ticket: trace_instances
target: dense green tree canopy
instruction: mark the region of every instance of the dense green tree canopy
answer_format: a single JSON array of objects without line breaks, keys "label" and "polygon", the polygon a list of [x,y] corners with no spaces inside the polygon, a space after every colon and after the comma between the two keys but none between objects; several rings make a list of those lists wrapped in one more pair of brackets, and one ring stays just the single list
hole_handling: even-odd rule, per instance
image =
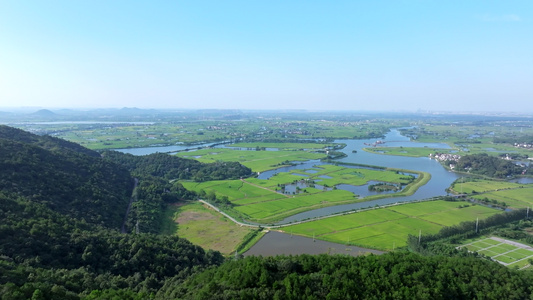
[{"label": "dense green tree canopy", "polygon": [[317,256],[304,255],[289,257],[282,256],[265,258],[251,257],[226,263],[219,267],[207,270],[190,278],[181,286],[165,286],[157,295],[169,299],[524,299],[530,297],[532,290],[530,273],[520,273],[491,262],[471,257],[451,257],[436,256],[426,257],[411,253],[398,252],[375,256],[358,257],[321,255]]},{"label": "dense green tree canopy", "polygon": [[484,154],[463,155],[459,160],[456,165],[456,170],[465,170],[473,173],[490,177],[503,178],[510,176],[522,174],[523,168],[510,161],[506,160],[483,153]]},{"label": "dense green tree canopy", "polygon": [[45,136],[41,137],[19,130],[4,126],[0,126],[0,190],[5,194],[11,194],[24,197],[32,201],[44,204],[54,210],[79,219],[85,219],[86,221],[111,227],[118,228],[125,212],[133,186],[133,180],[127,170],[112,162],[103,159],[95,152],[69,142],[59,139]]},{"label": "dense green tree canopy", "polygon": [[237,179],[241,177],[247,177],[252,173],[250,169],[237,162],[222,162],[207,164],[190,159],[186,159],[163,153],[158,153],[142,156],[136,156],[115,151],[105,151],[102,155],[107,159],[115,162],[125,167],[132,172],[133,176],[144,177],[149,176],[158,177],[170,180],[173,179],[192,179],[196,181],[201,181],[231,179]]}]

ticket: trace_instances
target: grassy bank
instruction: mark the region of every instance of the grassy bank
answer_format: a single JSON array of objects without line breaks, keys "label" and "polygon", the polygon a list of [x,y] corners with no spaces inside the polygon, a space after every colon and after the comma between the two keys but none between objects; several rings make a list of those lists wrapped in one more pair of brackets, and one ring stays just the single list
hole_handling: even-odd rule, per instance
[{"label": "grassy bank", "polygon": [[[170,234],[175,234],[187,239],[193,243],[199,245],[205,249],[211,249],[219,251],[225,255],[232,255],[242,243],[246,236],[254,230],[249,228],[239,226],[220,214],[204,206],[198,202],[193,202],[179,206],[170,206],[165,215],[172,216],[171,224],[167,224],[163,233]],[[167,223],[169,218],[165,218]],[[250,240],[248,244],[253,243]]]}]

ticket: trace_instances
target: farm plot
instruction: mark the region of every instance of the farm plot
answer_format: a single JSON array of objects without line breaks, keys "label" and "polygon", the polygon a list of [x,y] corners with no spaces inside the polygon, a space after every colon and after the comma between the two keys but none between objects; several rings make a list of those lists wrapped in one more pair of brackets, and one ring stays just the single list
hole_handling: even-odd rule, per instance
[{"label": "farm plot", "polygon": [[[197,202],[181,206],[177,208],[173,222],[178,223],[177,231],[170,234],[177,234],[181,237],[186,238],[196,244],[201,246],[206,249],[211,249],[219,251],[226,255],[232,254],[243,239],[252,229],[240,226],[221,216],[219,214]],[[220,238],[222,236],[225,238]]]},{"label": "farm plot", "polygon": [[[337,203],[352,201],[356,201],[354,194],[350,192],[342,190],[335,190],[333,191],[323,192],[308,194],[301,194],[290,197],[279,197],[266,201],[250,203],[250,204],[235,206],[235,210],[236,210],[249,216],[252,221],[259,222],[268,222],[278,220],[284,217],[300,212],[311,209],[325,206]],[[235,203],[242,203],[239,199]],[[277,195],[281,194],[275,193]]]},{"label": "farm plot", "polygon": [[207,163],[211,163],[219,161],[237,161],[250,168],[255,172],[261,172],[277,168],[286,165],[286,162],[299,161],[304,161],[324,158],[326,157],[326,153],[315,153],[303,151],[258,151],[236,150],[221,148],[216,148],[212,149],[203,149],[195,151],[177,153],[178,156],[186,158],[193,158],[201,162]]},{"label": "farm plot", "polygon": [[218,200],[225,196],[234,206],[235,210],[246,215],[251,220],[258,222],[269,222],[301,211],[333,204],[339,202],[344,202],[357,201],[354,194],[350,192],[342,190],[335,190],[326,192],[321,190],[309,187],[305,188],[305,192],[294,195],[287,195],[246,181],[236,180],[226,180],[222,181],[212,181],[199,183],[193,182],[181,182],[186,189],[196,191],[201,197],[209,197],[213,192]]},{"label": "farm plot", "polygon": [[477,181],[457,182],[456,181],[452,187],[455,191],[462,191],[462,193],[470,193],[477,192],[477,193],[490,191],[494,191],[508,189],[512,189],[519,188],[525,186],[522,184],[502,181],[488,180],[479,180]]},{"label": "farm plot", "polygon": [[185,188],[197,192],[200,197],[207,200],[226,199],[232,203],[234,212],[239,214],[240,218],[260,223],[269,223],[277,221],[294,214],[308,210],[333,205],[365,201],[365,198],[350,191],[334,188],[339,184],[362,185],[366,184],[370,181],[375,182],[386,182],[398,187],[408,185],[403,190],[393,194],[378,194],[367,196],[374,198],[396,196],[413,192],[417,187],[409,189],[412,185],[418,184],[423,174],[417,179],[413,176],[404,174],[404,170],[379,170],[329,165],[321,165],[308,169],[299,169],[278,173],[268,179],[250,178],[239,180],[212,181],[199,183],[186,181],[182,183]]},{"label": "farm plot", "polygon": [[533,204],[533,187],[527,186],[520,188],[512,189],[496,191],[479,195],[474,196],[474,198],[479,199],[483,199],[494,200],[499,202],[503,202],[512,208],[520,208],[531,207]]},{"label": "farm plot", "polygon": [[474,251],[489,257],[494,260],[504,265],[511,267],[524,268],[528,268],[530,265],[529,261],[533,258],[533,247],[520,243],[496,237],[485,237],[468,242],[459,247],[462,248],[466,248],[470,251]]},{"label": "farm plot", "polygon": [[[228,199],[233,205],[233,209],[246,219],[251,221],[267,223],[276,221],[293,214],[316,208],[344,203],[350,203],[364,201],[364,199],[350,191],[334,188],[335,185],[342,183],[356,185],[366,184],[370,181],[385,181],[398,186],[407,184],[415,178],[393,170],[376,170],[328,165],[322,165],[311,169],[294,170],[279,173],[267,179],[250,178],[241,180],[214,181],[198,183],[190,182],[183,182],[184,187],[194,191],[207,200],[220,199]],[[328,186],[320,181],[320,185],[315,185],[314,180],[318,178],[332,185]],[[386,197],[393,194],[372,195],[372,197]]]},{"label": "farm plot", "polygon": [[338,243],[348,243],[354,245],[383,250],[391,250],[395,247],[405,246],[408,234],[417,235],[421,230],[423,234],[436,233],[443,227],[454,225],[467,220],[474,220],[478,217],[482,219],[502,211],[482,206],[466,206],[466,202],[449,202],[441,200],[406,204],[364,211],[336,217],[327,218],[311,222],[285,227],[284,231],[309,237],[315,236],[315,238]]},{"label": "farm plot", "polygon": [[285,184],[297,180],[304,180],[316,182],[317,184],[330,187],[341,184],[359,185],[363,185],[370,181],[379,181],[400,184],[407,184],[414,179],[408,175],[401,174],[395,170],[375,170],[360,168],[347,167],[332,165],[321,165],[309,170],[300,170],[298,169],[276,174],[268,180],[258,181],[258,184],[263,184],[271,187],[277,184]]},{"label": "farm plot", "polygon": [[257,142],[246,143],[237,143],[229,145],[228,147],[237,148],[252,148],[250,149],[259,148],[267,148],[288,149],[322,149],[335,146],[334,144],[330,143],[331,144],[308,143],[279,143]]}]

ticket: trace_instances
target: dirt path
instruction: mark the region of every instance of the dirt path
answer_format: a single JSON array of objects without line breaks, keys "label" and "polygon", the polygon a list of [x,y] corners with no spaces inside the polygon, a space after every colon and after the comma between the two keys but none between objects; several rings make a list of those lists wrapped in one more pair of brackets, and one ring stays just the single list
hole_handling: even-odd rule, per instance
[{"label": "dirt path", "polygon": [[[259,185],[248,182],[243,179],[241,179],[242,182],[256,187],[259,188],[272,192],[277,193],[276,191],[270,189]],[[279,194],[284,196],[288,198],[291,198],[294,197],[289,195],[278,193]]]}]

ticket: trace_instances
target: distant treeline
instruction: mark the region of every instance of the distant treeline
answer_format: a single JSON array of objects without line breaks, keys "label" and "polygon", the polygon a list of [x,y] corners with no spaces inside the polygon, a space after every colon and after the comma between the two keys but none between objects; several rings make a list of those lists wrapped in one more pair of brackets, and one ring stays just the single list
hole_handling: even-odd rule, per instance
[{"label": "distant treeline", "polygon": [[533,136],[529,136],[526,135],[522,136],[509,136],[495,137],[493,140],[494,143],[505,143],[512,144],[516,143],[525,144],[533,144]]},{"label": "distant treeline", "polygon": [[252,173],[250,169],[237,162],[221,162],[206,164],[190,159],[181,158],[177,156],[162,153],[158,153],[142,156],[137,156],[115,151],[106,151],[102,153],[103,157],[120,165],[128,169],[134,176],[144,178],[152,176],[169,180],[173,179],[188,180],[192,180],[200,182],[213,180],[236,179],[249,176]]}]

